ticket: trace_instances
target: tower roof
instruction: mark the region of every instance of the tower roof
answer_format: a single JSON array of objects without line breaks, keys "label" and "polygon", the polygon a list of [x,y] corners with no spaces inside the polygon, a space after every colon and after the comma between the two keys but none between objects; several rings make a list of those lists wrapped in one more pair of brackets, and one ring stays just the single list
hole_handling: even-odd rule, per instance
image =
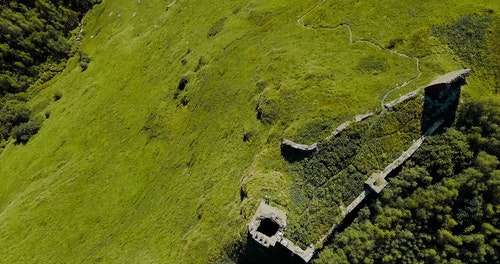
[{"label": "tower roof", "polygon": [[446,83],[450,83],[460,78],[464,78],[470,75],[472,71],[471,69],[463,69],[455,71],[454,71],[438,77],[428,84],[426,87],[429,87],[438,84]]}]

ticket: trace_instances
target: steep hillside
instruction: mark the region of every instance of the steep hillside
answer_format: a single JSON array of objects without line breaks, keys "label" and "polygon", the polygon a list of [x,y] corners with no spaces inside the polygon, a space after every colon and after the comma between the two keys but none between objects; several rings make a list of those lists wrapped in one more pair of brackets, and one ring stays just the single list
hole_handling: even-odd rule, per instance
[{"label": "steep hillside", "polygon": [[[495,1],[463,1],[456,5],[446,0],[446,9],[427,1],[415,6],[396,5],[396,1],[384,1],[383,17],[376,7],[380,1],[367,1],[374,5],[341,1],[291,0],[219,1],[193,0],[165,1],[131,0],[124,1],[104,0],[84,17],[81,49],[91,60],[83,72],[77,56],[69,60],[64,71],[49,82],[31,89],[30,110],[46,117],[38,133],[24,145],[7,144],[0,154],[0,263],[89,263],[102,262],[125,263],[195,263],[234,262],[238,250],[246,235],[246,223],[263,197],[269,194],[274,204],[288,211],[290,221],[298,221],[300,207],[291,196],[294,180],[279,152],[279,141],[284,137],[310,143],[329,134],[336,126],[360,113],[380,110],[382,99],[389,100],[417,87],[446,72],[469,66],[445,40],[433,35],[432,29],[452,22],[470,13],[487,14],[497,25],[499,8]],[[470,77],[470,96],[493,95],[494,75],[486,73]],[[413,20],[395,14],[417,14]]]}]

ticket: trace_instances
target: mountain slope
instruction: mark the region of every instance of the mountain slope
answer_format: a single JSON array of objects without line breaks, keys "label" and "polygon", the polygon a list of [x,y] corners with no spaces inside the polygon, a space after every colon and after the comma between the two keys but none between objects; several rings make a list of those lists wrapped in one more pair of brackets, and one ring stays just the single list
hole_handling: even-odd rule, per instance
[{"label": "mountain slope", "polygon": [[[289,206],[288,189],[291,183],[279,153],[279,140],[284,136],[312,141],[328,133],[330,129],[357,114],[379,109],[381,100],[386,92],[420,74],[414,60],[367,43],[355,43],[350,40],[349,30],[343,26],[322,30],[306,28],[297,22],[317,1],[175,1],[142,1],[105,1],[90,11],[84,19],[82,49],[91,59],[88,69],[82,72],[75,57],[69,61],[65,71],[37,90],[30,104],[34,111],[51,115],[26,145],[9,144],[0,154],[0,263],[70,263],[75,262],[206,263],[229,258],[233,246],[244,238],[246,220],[259,200],[268,194],[283,207]],[[424,84],[437,75],[462,67],[451,51],[446,50],[421,66],[422,75],[410,87]],[[326,127],[310,136],[303,132],[312,120]],[[248,179],[248,198],[241,202],[239,186],[242,178]],[[480,81],[472,79],[471,86],[486,92]],[[382,68],[364,66],[370,59],[381,64]],[[62,93],[62,98],[54,103],[54,93]],[[355,40],[357,27],[353,26]]]}]

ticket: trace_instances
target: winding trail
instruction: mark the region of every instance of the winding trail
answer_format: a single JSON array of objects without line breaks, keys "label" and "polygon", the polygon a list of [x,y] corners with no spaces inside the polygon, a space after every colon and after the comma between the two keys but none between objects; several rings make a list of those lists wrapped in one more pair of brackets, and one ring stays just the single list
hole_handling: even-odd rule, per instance
[{"label": "winding trail", "polygon": [[[297,19],[297,23],[305,29],[310,30],[334,30],[340,27],[346,27],[349,33],[349,41],[352,45],[362,43],[370,45],[380,50],[386,51],[401,57],[415,60],[415,66],[417,71],[416,75],[405,81],[401,84],[396,84],[396,86],[386,91],[381,100],[381,108],[384,110],[388,110],[385,106],[385,102],[388,95],[393,92],[406,86],[420,78],[422,74],[419,58],[408,55],[397,51],[397,50],[386,48],[368,39],[358,39],[354,40],[352,26],[346,22],[342,22],[335,26],[330,27],[328,26],[314,26],[303,23],[304,18],[324,3],[324,0],[320,0],[312,6],[302,15]],[[425,135],[413,144],[411,148],[402,154],[402,158],[397,159],[394,164],[387,166],[390,168],[397,167],[408,158],[420,147],[425,137]],[[331,228],[313,245],[321,245],[329,240],[329,239],[335,231],[337,224],[333,224]],[[347,213],[351,211],[371,193],[371,190],[365,189],[349,207],[352,207]],[[337,128],[328,138],[333,137],[345,128],[351,124],[350,120]],[[343,212],[344,218],[347,212]],[[391,169],[386,171],[392,171]]]},{"label": "winding trail", "polygon": [[311,7],[302,15],[297,19],[297,23],[304,28],[310,30],[334,30],[338,28],[343,26],[347,28],[349,33],[349,42],[354,45],[354,44],[363,43],[373,46],[381,50],[387,51],[402,57],[411,59],[415,60],[416,69],[418,73],[413,77],[405,81],[400,85],[398,84],[394,87],[387,91],[384,95],[381,101],[381,106],[385,111],[385,101],[388,95],[392,92],[399,89],[404,87],[420,78],[422,74],[420,66],[420,62],[419,58],[411,56],[407,54],[401,53],[396,50],[383,47],[380,45],[370,40],[366,39],[359,39],[353,40],[353,32],[352,28],[348,22],[342,22],[335,26],[316,26],[305,24],[303,21],[304,18],[325,2],[325,0],[320,0]]}]

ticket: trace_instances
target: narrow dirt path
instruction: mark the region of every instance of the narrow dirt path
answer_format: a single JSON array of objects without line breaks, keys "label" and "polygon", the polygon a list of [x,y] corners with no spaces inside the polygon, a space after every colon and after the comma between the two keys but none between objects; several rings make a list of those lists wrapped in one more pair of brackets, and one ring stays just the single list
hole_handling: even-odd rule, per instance
[{"label": "narrow dirt path", "polygon": [[[345,22],[340,23],[335,26],[316,26],[305,24],[303,21],[304,18],[320,6],[326,1],[320,0],[312,6],[302,15],[297,19],[297,23],[305,29],[310,30],[334,30],[340,27],[344,27],[348,29],[349,35],[349,42],[353,45],[362,43],[373,46],[380,50],[386,51],[401,57],[406,58],[413,59],[415,62],[415,66],[417,71],[416,75],[405,81],[401,84],[397,84],[392,88],[387,91],[383,96],[381,100],[381,109],[386,110],[385,106],[384,108],[386,97],[392,92],[406,86],[420,78],[422,74],[420,67],[420,62],[419,58],[408,55],[397,51],[397,50],[386,48],[370,40],[366,39],[358,39],[354,40],[352,27],[349,23]],[[337,225],[335,223],[318,241],[315,245],[322,244],[329,240],[335,229]],[[417,148],[421,145],[419,145],[415,148]],[[317,254],[317,250],[315,253]]]},{"label": "narrow dirt path", "polygon": [[396,83],[396,86],[387,91],[384,95],[381,101],[381,106],[384,111],[385,109],[384,105],[387,97],[390,93],[394,91],[404,87],[420,78],[422,74],[420,67],[420,62],[419,58],[415,57],[402,53],[398,52],[397,50],[385,48],[378,44],[370,40],[366,39],[359,39],[353,40],[353,31],[351,26],[346,22],[342,22],[335,26],[318,26],[308,25],[303,22],[303,19],[317,8],[324,3],[324,0],[320,0],[311,7],[302,15],[297,19],[297,23],[304,28],[310,30],[333,30],[343,26],[346,27],[349,33],[349,42],[354,45],[354,44],[363,43],[373,46],[377,48],[397,55],[405,58],[409,58],[415,60],[416,69],[418,73],[413,77],[405,81],[401,85]]}]

